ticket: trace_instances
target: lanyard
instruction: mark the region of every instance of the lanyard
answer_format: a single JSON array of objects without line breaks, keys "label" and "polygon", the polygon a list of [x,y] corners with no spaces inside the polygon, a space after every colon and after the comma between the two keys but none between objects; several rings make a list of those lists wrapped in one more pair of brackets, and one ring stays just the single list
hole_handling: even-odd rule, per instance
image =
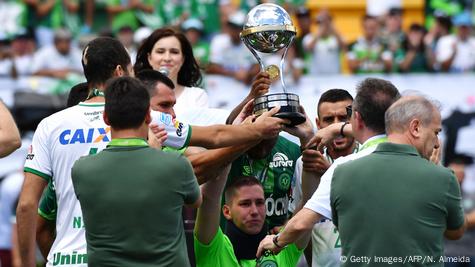
[{"label": "lanyard", "polygon": [[361,151],[369,147],[371,147],[376,145],[380,143],[387,142],[387,137],[381,137],[377,138],[365,143],[360,149],[360,151]]},{"label": "lanyard", "polygon": [[144,139],[136,138],[120,138],[116,139],[112,139],[112,141],[110,141],[107,147],[114,146],[124,147],[133,146],[148,146],[148,144]]},{"label": "lanyard", "polygon": [[101,91],[95,88],[94,88],[88,96],[86,100],[88,100],[92,98],[97,96],[101,96],[104,97],[104,92]]}]

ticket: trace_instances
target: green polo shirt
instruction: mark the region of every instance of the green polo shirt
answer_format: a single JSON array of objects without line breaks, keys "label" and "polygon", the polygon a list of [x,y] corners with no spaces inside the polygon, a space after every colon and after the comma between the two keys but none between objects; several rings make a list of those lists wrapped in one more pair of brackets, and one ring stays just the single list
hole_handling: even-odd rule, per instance
[{"label": "green polo shirt", "polygon": [[[343,257],[348,257],[343,266],[379,266],[387,264],[384,260],[392,259],[393,264],[402,265],[403,263],[415,265],[444,266],[440,258],[443,254],[444,233],[446,229],[457,229],[463,225],[464,219],[459,185],[454,175],[449,169],[436,165],[421,157],[413,146],[390,143],[381,143],[373,153],[365,157],[343,164],[336,168],[333,177],[330,196],[333,220],[340,233]],[[416,255],[427,257],[425,263],[420,260],[408,257]],[[368,265],[357,260],[365,260],[365,256],[371,260]]]},{"label": "green polo shirt", "polygon": [[83,157],[76,161],[72,169],[72,179],[74,190],[81,205],[85,225],[88,256],[88,265],[93,266],[189,266],[182,216],[183,205],[194,203],[201,194],[190,163],[185,157],[177,153],[168,153],[152,148],[142,139],[113,139],[105,149],[97,154]]}]

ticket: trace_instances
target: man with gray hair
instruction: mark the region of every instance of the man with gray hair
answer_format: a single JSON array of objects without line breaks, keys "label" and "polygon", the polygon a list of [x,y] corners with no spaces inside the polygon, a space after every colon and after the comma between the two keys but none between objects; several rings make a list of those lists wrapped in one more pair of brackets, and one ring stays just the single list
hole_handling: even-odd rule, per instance
[{"label": "man with gray hair", "polygon": [[417,265],[425,263],[436,266],[444,266],[443,245],[444,236],[449,239],[458,239],[463,235],[466,225],[461,204],[461,196],[459,186],[453,173],[444,167],[436,165],[429,161],[433,149],[439,147],[438,135],[441,130],[441,118],[438,107],[422,96],[406,96],[394,103],[385,114],[385,122],[388,142],[379,144],[375,151],[370,155],[341,165],[334,172],[330,197],[333,222],[340,232],[342,251],[342,266],[359,266],[363,262],[369,266],[380,266],[390,262],[398,264],[407,263]]}]

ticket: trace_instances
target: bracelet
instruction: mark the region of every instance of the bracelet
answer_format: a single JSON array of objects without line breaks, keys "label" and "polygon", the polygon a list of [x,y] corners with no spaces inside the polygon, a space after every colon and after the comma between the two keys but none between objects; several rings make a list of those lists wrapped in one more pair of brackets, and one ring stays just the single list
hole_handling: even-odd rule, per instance
[{"label": "bracelet", "polygon": [[287,246],[280,246],[278,243],[278,238],[280,234],[281,233],[279,233],[275,235],[273,239],[273,243],[276,247],[280,249],[283,249]]},{"label": "bracelet", "polygon": [[344,132],[344,127],[350,123],[347,121],[345,122],[344,123],[341,127],[340,130],[340,135],[343,137],[345,137]]}]

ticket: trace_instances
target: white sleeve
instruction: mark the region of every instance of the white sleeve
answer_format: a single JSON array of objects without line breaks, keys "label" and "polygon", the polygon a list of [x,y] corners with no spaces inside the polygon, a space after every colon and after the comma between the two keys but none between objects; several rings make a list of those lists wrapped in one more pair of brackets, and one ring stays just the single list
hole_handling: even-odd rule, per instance
[{"label": "white sleeve", "polygon": [[297,160],[296,162],[296,166],[294,172],[293,182],[292,189],[293,187],[292,194],[292,200],[289,204],[289,209],[288,207],[289,212],[294,213],[302,198],[302,171],[303,167],[302,156],[300,156]]},{"label": "white sleeve", "polygon": [[196,105],[200,107],[207,108],[209,107],[209,102],[208,95],[206,91],[202,89],[198,89],[202,91],[200,92],[199,92],[196,98]]},{"label": "white sleeve", "polygon": [[46,50],[42,49],[40,50],[39,50],[34,54],[32,63],[31,68],[32,73],[34,73],[43,69],[44,68],[45,56],[44,57],[45,51]]},{"label": "white sleeve", "polygon": [[24,171],[32,173],[37,175],[43,178],[47,181],[51,180],[52,176],[52,165],[50,151],[51,151],[48,140],[49,133],[46,120],[42,120],[38,126],[34,134],[32,142],[28,152],[24,166]]},{"label": "white sleeve", "polygon": [[339,165],[337,159],[323,175],[321,178],[319,186],[304,207],[309,209],[329,219],[332,218],[330,202],[330,195],[331,183],[333,175],[335,168]]},{"label": "white sleeve", "polygon": [[220,35],[216,35],[212,40],[210,46],[210,59],[209,59],[211,63],[222,64],[224,63],[222,54],[226,51],[224,43],[225,42],[225,38],[226,37],[221,34]]},{"label": "white sleeve", "polygon": [[190,125],[181,122],[175,119],[169,114],[156,111],[151,112],[152,119],[151,123],[155,123],[155,124],[164,126],[167,133],[167,138],[164,143],[164,145],[170,147],[178,149],[188,146],[191,136],[192,131]]},{"label": "white sleeve", "polygon": [[435,53],[436,60],[437,62],[441,62],[445,61],[449,59],[453,53],[453,47],[455,40],[450,36],[446,36],[448,37],[442,37],[438,42],[436,46]]}]

